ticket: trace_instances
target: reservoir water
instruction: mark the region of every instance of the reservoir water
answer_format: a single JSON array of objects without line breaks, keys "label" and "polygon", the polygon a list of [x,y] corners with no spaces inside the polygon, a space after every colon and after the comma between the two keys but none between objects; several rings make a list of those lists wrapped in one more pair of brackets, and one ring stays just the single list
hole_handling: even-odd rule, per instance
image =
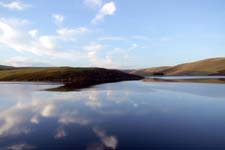
[{"label": "reservoir water", "polygon": [[143,150],[156,149],[225,149],[225,84],[179,83],[169,83],[165,82],[159,83],[155,83],[139,81],[131,81],[127,82],[123,82],[104,84],[81,90],[70,92],[52,92],[42,90],[59,86],[57,85],[46,84],[16,83],[12,84],[6,83],[0,83],[0,150],[47,149],[83,149],[87,150],[118,149],[124,150],[139,149]]}]

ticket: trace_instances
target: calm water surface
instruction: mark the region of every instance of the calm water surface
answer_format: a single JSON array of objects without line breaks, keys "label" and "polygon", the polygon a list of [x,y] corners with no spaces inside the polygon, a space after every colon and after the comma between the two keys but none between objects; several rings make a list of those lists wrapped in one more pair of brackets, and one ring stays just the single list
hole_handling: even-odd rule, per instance
[{"label": "calm water surface", "polygon": [[225,149],[225,84],[175,83],[148,83],[140,81],[131,81],[99,85],[88,89],[71,92],[52,92],[42,91],[42,89],[55,87],[58,85],[36,84],[17,84],[0,83],[0,149],[3,150],[9,149],[13,150],[28,149],[85,149],[89,150],[96,149],[100,150],[105,149],[126,149],[130,150],[135,149],[143,150],[156,149],[197,149],[201,148],[218,149]]},{"label": "calm water surface", "polygon": [[149,76],[146,78],[151,78],[166,79],[224,79],[225,77],[225,76]]}]

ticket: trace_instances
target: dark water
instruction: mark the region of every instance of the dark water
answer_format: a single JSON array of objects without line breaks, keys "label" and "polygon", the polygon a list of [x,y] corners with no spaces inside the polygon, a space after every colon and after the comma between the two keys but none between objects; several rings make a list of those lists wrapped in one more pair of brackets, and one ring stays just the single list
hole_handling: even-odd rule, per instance
[{"label": "dark water", "polygon": [[99,150],[106,149],[118,149],[122,150],[126,149],[130,150],[169,149],[225,149],[225,84],[174,83],[148,83],[140,81],[122,82],[109,84],[99,85],[95,87],[75,92],[53,92],[41,91],[39,90],[54,87],[57,85],[11,84],[4,83],[0,84],[0,149],[10,149],[14,150],[29,149],[39,149],[43,150],[48,149],[85,149],[90,150],[95,149]]}]

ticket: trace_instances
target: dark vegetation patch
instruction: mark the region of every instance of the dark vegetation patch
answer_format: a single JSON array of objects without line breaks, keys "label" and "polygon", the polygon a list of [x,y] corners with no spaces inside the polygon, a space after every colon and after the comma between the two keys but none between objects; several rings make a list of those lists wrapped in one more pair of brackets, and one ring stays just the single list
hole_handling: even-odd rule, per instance
[{"label": "dark vegetation patch", "polygon": [[127,73],[116,70],[99,68],[82,68],[60,67],[53,67],[51,68],[24,68],[8,70],[1,70],[0,73],[0,81],[22,81],[43,82],[53,82],[64,83],[64,86],[60,88],[63,89],[77,89],[86,87],[98,84],[105,83],[121,81],[134,80],[138,80],[143,79],[143,77],[135,75],[127,74]]}]

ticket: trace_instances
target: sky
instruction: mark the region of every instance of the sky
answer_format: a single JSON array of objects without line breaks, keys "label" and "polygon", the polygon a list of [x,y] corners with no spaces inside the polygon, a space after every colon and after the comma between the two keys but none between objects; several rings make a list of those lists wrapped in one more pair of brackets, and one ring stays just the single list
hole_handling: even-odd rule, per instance
[{"label": "sky", "polygon": [[0,0],[0,64],[4,65],[23,66],[59,66],[90,67],[121,68],[125,69],[150,67],[157,66],[171,65],[215,57],[225,57],[225,0],[62,0]]}]

